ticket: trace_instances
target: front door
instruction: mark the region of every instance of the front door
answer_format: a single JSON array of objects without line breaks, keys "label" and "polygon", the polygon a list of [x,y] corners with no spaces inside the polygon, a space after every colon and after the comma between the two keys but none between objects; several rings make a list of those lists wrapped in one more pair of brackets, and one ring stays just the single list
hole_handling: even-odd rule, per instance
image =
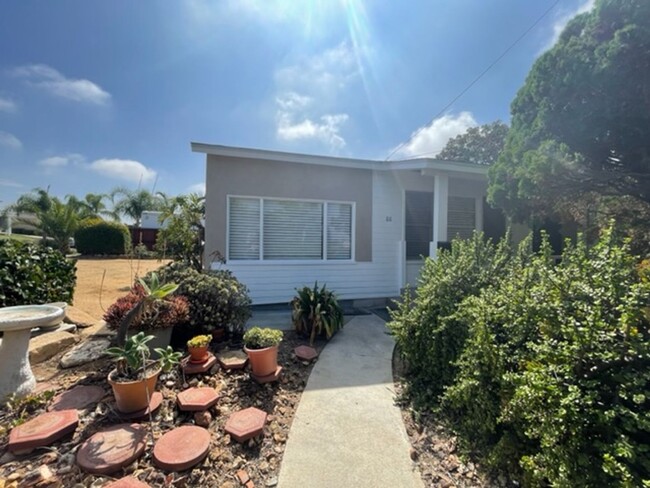
[{"label": "front door", "polygon": [[429,256],[429,244],[433,238],[433,192],[417,191],[405,191],[405,220],[406,264],[406,282],[412,286],[415,286],[422,266],[424,257]]}]

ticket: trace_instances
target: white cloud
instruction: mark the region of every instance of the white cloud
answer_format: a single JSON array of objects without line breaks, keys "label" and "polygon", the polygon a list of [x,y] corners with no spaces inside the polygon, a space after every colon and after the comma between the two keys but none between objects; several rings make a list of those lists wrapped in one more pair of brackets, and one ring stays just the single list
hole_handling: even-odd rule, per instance
[{"label": "white cloud", "polygon": [[12,134],[8,133],[9,132],[0,131],[0,146],[10,149],[18,150],[22,148],[22,143],[17,137]]},{"label": "white cloud", "polygon": [[0,186],[19,188],[25,187],[23,186],[25,185],[16,182],[12,180],[4,179],[0,179]]},{"label": "white cloud", "polygon": [[105,105],[110,101],[111,95],[98,85],[87,79],[76,79],[68,78],[52,67],[42,64],[35,64],[18,67],[12,70],[13,75],[25,79],[29,84],[40,88],[55,96],[79,102],[101,105]]},{"label": "white cloud", "polygon": [[82,164],[84,161],[84,157],[79,154],[71,153],[61,156],[54,156],[43,159],[38,162],[39,165],[48,168],[55,168],[67,166],[69,164]]},{"label": "white cloud", "polygon": [[445,146],[449,139],[459,135],[465,132],[470,128],[478,125],[471,112],[465,111],[455,115],[446,115],[436,119],[430,124],[419,129],[412,133],[409,142],[399,149],[394,156],[403,158],[416,157],[423,155],[430,157],[437,155]]},{"label": "white cloud", "polygon": [[190,193],[195,193],[203,197],[206,193],[206,184],[202,182],[203,183],[197,183],[187,188],[187,192]]},{"label": "white cloud", "polygon": [[559,39],[562,32],[570,21],[571,19],[580,14],[590,11],[595,6],[595,0],[583,0],[581,4],[574,10],[570,11],[564,11],[560,12],[553,25],[553,33],[552,37],[544,48],[543,51],[550,49]]},{"label": "white cloud", "polygon": [[121,159],[98,159],[88,165],[89,169],[101,175],[111,178],[137,183],[141,182],[144,183],[152,181],[156,176],[156,171],[137,161]]},{"label": "white cloud", "polygon": [[15,112],[17,110],[17,106],[16,103],[11,100],[7,98],[0,97],[0,112],[4,112],[11,113]]},{"label": "white cloud", "polygon": [[315,56],[304,58],[293,64],[281,67],[275,73],[276,92],[275,101],[277,109],[276,114],[276,134],[279,139],[286,141],[313,140],[322,142],[333,152],[339,151],[346,146],[346,141],[341,133],[342,125],[350,119],[348,114],[336,109],[346,86],[351,80],[358,76],[359,72],[353,52],[347,43],[343,42],[335,47],[324,51]]},{"label": "white cloud", "polygon": [[345,140],[340,134],[340,126],[349,119],[347,114],[327,114],[320,117],[320,122],[315,122],[308,118],[296,123],[292,122],[290,114],[283,113],[279,115],[277,130],[277,134],[280,139],[289,141],[303,139],[317,139],[327,144],[330,148],[338,150],[343,148],[346,144]]}]

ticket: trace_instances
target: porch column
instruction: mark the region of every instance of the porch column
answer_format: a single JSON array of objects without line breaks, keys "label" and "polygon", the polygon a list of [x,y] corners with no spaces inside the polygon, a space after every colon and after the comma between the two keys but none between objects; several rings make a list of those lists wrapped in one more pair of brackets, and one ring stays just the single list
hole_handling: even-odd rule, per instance
[{"label": "porch column", "polygon": [[478,232],[482,232],[484,229],[483,214],[484,210],[483,205],[483,198],[484,197],[480,196],[475,198],[475,228]]},{"label": "porch column", "polygon": [[437,255],[437,243],[447,241],[448,209],[448,175],[436,174],[434,183],[433,208],[433,240],[430,244],[429,255],[434,259]]}]

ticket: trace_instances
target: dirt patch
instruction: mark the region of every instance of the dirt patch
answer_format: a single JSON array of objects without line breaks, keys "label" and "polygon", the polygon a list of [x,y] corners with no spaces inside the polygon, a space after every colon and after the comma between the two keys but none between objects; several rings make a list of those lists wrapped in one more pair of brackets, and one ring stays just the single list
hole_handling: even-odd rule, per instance
[{"label": "dirt patch", "polygon": [[106,309],[119,297],[125,295],[136,278],[167,264],[168,260],[106,259],[82,258],[77,261],[76,266],[77,283],[76,284],[73,305],[89,314],[97,320],[101,319]]},{"label": "dirt patch", "polygon": [[[484,472],[477,463],[467,459],[457,449],[458,439],[447,429],[440,422],[433,413],[415,411],[408,402],[397,402],[401,409],[404,422],[411,445],[410,457],[418,467],[423,482],[426,487],[447,488],[483,488],[508,486],[505,478],[494,480]],[[397,398],[403,397],[405,387],[404,378],[406,371],[406,366],[395,349],[393,356],[393,369]]]},{"label": "dirt patch", "polygon": [[[190,470],[179,473],[168,473],[156,467],[151,456],[153,445],[148,434],[145,456],[111,476],[117,478],[129,474],[153,486],[196,487],[240,487],[237,472],[243,469],[257,487],[272,487],[277,485],[279,471],[289,432],[300,398],[313,364],[300,361],[293,354],[294,347],[306,343],[292,331],[286,331],[279,348],[278,361],[284,369],[279,381],[271,384],[259,385],[250,378],[248,370],[226,371],[217,366],[207,373],[183,378],[178,368],[174,374],[161,376],[157,387],[164,397],[163,404],[151,423],[143,422],[151,431],[154,441],[175,427],[196,423],[193,412],[180,412],[176,404],[176,394],[190,386],[211,386],[219,391],[220,399],[210,412],[208,429],[211,435],[210,450],[206,459]],[[81,471],[75,461],[76,448],[85,440],[99,430],[122,422],[115,412],[115,402],[106,378],[113,365],[109,360],[102,360],[69,370],[57,371],[55,366],[61,354],[33,368],[39,381],[47,381],[59,392],[76,384],[97,385],[105,389],[106,395],[96,406],[79,413],[80,421],[75,433],[47,448],[37,449],[28,455],[16,457],[6,453],[6,444],[10,427],[43,412],[51,400],[30,404],[22,417],[17,410],[0,410],[0,484],[3,479],[15,479],[20,487],[41,464],[47,464],[62,486],[76,486],[91,487],[103,486],[111,478],[87,474]],[[224,432],[225,423],[232,413],[251,406],[261,409],[269,414],[263,435],[241,445]],[[324,342],[314,345],[320,351],[324,347]]]}]

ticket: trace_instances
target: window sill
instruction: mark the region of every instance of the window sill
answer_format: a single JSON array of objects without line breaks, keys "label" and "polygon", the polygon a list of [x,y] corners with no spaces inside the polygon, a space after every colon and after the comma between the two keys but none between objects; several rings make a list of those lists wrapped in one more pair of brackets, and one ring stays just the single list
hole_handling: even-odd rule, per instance
[{"label": "window sill", "polygon": [[248,266],[263,266],[267,265],[276,266],[297,266],[304,265],[313,266],[342,265],[351,265],[356,264],[356,260],[228,260],[225,265]]}]

